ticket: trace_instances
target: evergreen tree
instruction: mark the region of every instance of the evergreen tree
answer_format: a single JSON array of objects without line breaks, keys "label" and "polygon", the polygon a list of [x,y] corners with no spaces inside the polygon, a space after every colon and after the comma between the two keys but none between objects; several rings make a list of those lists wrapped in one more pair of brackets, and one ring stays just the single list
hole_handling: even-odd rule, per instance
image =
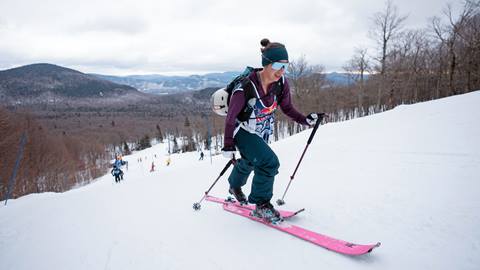
[{"label": "evergreen tree", "polygon": [[163,134],[159,125],[157,123],[156,127],[157,131],[157,138],[161,143],[163,140]]},{"label": "evergreen tree", "polygon": [[140,141],[138,146],[139,150],[141,150],[151,147],[150,139],[149,135],[145,135]]},{"label": "evergreen tree", "polygon": [[125,155],[127,155],[131,154],[131,152],[127,143],[124,141],[123,151]]},{"label": "evergreen tree", "polygon": [[178,153],[180,151],[179,146],[177,140],[177,139],[174,135],[173,142],[173,146],[172,153]]}]

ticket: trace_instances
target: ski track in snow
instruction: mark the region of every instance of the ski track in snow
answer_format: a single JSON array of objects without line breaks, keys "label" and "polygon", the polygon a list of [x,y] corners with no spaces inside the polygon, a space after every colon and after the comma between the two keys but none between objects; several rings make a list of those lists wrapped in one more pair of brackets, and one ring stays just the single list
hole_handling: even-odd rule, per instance
[{"label": "ski track in snow", "polygon": [[[240,269],[376,269],[478,269],[480,262],[480,90],[468,94],[412,105],[404,105],[387,112],[349,121],[321,126],[312,142],[285,198],[283,209],[292,210],[306,207],[305,211],[290,222],[319,233],[360,244],[382,242],[381,246],[369,254],[357,258],[337,254],[245,218],[224,211],[220,204],[203,201],[201,210],[196,212],[191,209],[217,177],[227,160],[220,156],[214,156],[211,163],[207,150],[204,161],[198,161],[199,153],[176,154],[171,156],[172,164],[166,167],[166,145],[160,144],[127,157],[129,168],[122,183],[116,184],[108,173],[91,184],[63,193],[32,194],[0,204],[0,269]],[[272,144],[281,164],[274,188],[274,200],[281,197],[310,134],[309,130]],[[221,197],[227,196],[229,170],[209,194]],[[149,172],[152,160],[156,166],[156,172]],[[248,195],[252,178],[244,188]],[[141,156],[142,164],[136,161]]]}]

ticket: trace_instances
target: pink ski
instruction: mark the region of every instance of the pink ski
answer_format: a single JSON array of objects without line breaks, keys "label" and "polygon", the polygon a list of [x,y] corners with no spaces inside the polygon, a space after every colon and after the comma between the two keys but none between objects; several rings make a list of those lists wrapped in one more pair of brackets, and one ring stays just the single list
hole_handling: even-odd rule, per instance
[{"label": "pink ski", "polygon": [[292,235],[327,249],[333,251],[343,254],[356,256],[371,252],[375,248],[380,246],[380,242],[373,244],[369,244],[365,245],[355,244],[341,240],[336,239],[299,227],[291,224],[285,221],[275,224],[270,223],[251,215],[251,210],[234,204],[226,203],[222,206],[225,210],[251,219]]},{"label": "pink ski", "polygon": [[[214,202],[222,204],[229,204],[250,211],[254,210],[255,206],[253,205],[248,204],[242,205],[238,202],[236,201],[233,202],[213,196],[207,195],[205,199],[208,201]],[[288,219],[292,217],[305,210],[304,208],[297,211],[280,210],[279,211],[283,219]]]}]

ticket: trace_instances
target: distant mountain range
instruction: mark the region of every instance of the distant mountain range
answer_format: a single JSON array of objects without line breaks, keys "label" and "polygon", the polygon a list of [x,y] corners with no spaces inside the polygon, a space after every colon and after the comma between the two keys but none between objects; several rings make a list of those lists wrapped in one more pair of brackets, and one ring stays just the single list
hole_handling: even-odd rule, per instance
[{"label": "distant mountain range", "polygon": [[99,78],[120,84],[129,85],[145,93],[156,94],[168,94],[198,90],[213,87],[221,87],[225,85],[241,72],[224,72],[222,73],[211,73],[203,75],[178,76],[150,75],[110,76],[112,75],[91,74]]},{"label": "distant mountain range", "polygon": [[[201,96],[227,84],[241,72],[237,71],[218,73],[211,73],[203,75],[178,76],[148,75],[115,76],[96,74],[87,74],[71,69],[46,63],[28,65],[11,69],[0,71],[0,99],[1,103],[20,104],[58,102],[64,101],[69,102],[81,100],[95,103],[100,102],[126,100],[127,95],[129,101],[142,100],[152,98],[151,94],[161,95],[191,92],[206,89],[201,93],[196,93]],[[325,73],[328,84],[345,85],[351,84],[352,80],[347,73]]]},{"label": "distant mountain range", "polygon": [[[129,85],[143,92],[157,95],[168,94],[199,90],[207,88],[219,88],[226,85],[236,76],[242,72],[239,71],[228,71],[230,72],[216,73],[211,73],[203,75],[178,76],[150,75],[111,76],[111,75],[90,74],[99,78],[120,84]],[[331,84],[342,85],[347,85],[352,83],[352,80],[347,73],[327,73],[326,78]]]},{"label": "distant mountain range", "polygon": [[71,69],[51,64],[42,63],[38,64],[33,64],[6,70],[0,71],[0,101],[8,103],[39,103],[48,102],[52,100],[56,102],[67,101],[71,101],[77,99],[112,99],[128,95],[130,97],[144,97],[146,94],[140,92],[133,87],[119,84],[90,75]]}]

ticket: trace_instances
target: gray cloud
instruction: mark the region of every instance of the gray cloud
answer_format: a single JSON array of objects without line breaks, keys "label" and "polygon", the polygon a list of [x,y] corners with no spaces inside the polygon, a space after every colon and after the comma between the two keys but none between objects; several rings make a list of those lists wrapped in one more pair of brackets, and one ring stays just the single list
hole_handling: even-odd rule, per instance
[{"label": "gray cloud", "polygon": [[85,21],[80,22],[74,25],[70,26],[68,30],[74,32],[107,32],[118,33],[128,35],[134,35],[142,33],[148,31],[149,25],[145,21],[138,17],[131,17],[133,16],[125,17],[105,17],[95,18]]},{"label": "gray cloud", "polygon": [[[0,5],[0,69],[36,62],[49,62],[81,68],[82,72],[91,72],[124,74],[135,73],[200,72],[242,69],[246,65],[260,65],[259,40],[264,37],[286,44],[292,59],[305,54],[309,63],[323,65],[330,71],[339,70],[352,55],[355,47],[361,46],[368,47],[372,53],[374,44],[367,36],[373,13],[383,10],[384,0],[372,0],[367,3],[353,0],[294,0],[246,0],[236,3],[219,0],[179,0],[166,2],[150,0],[123,1],[105,0],[101,1],[91,0],[76,1],[68,0],[52,0],[45,2],[30,0],[1,0]],[[398,0],[396,4],[401,14],[410,14],[405,26],[412,28],[422,28],[427,26],[427,18],[440,14],[448,0]]]}]

